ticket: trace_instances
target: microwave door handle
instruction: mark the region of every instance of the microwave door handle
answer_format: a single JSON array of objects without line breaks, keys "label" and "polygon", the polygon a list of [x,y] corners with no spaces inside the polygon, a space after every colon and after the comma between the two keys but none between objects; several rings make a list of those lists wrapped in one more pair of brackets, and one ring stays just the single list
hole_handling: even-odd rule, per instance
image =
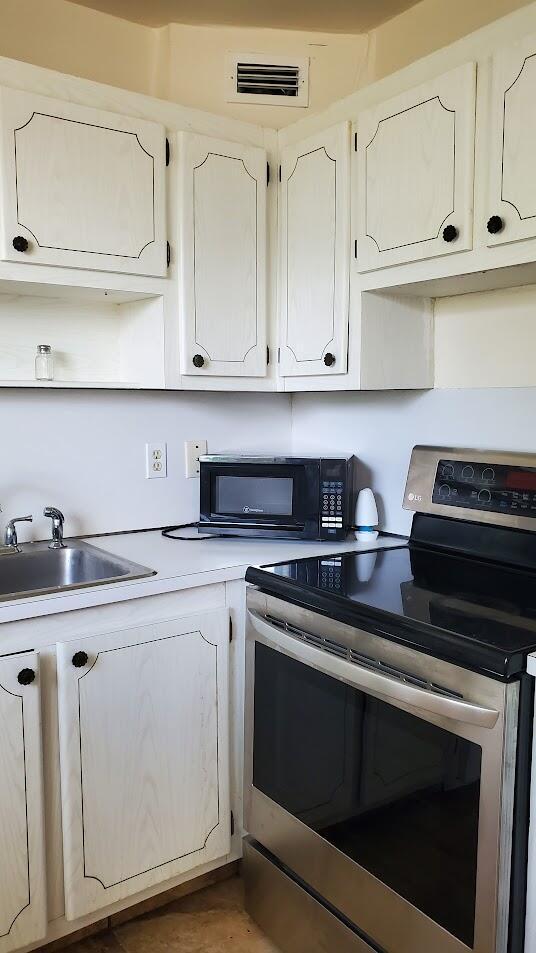
[{"label": "microwave door handle", "polygon": [[[300,641],[280,628],[268,622],[257,612],[248,609],[249,622],[264,642],[275,646],[301,661],[345,681],[346,683],[380,696],[388,701],[397,700],[412,707],[469,725],[492,729],[500,716],[498,711],[467,702],[462,699],[452,698],[360,665],[354,662],[326,653],[314,646]],[[300,632],[294,625],[292,630]]]}]

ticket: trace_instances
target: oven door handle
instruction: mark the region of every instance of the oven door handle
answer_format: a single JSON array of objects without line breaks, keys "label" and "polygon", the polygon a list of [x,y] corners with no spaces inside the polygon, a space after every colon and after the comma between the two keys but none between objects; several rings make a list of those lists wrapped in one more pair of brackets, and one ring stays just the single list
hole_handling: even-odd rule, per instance
[{"label": "oven door handle", "polygon": [[388,701],[396,700],[417,709],[438,715],[465,724],[490,729],[494,727],[499,717],[499,711],[445,695],[430,689],[422,688],[402,679],[367,668],[352,660],[340,658],[299,639],[267,621],[256,611],[248,610],[250,623],[263,642],[283,651],[295,659],[342,680],[351,685],[380,696]]}]

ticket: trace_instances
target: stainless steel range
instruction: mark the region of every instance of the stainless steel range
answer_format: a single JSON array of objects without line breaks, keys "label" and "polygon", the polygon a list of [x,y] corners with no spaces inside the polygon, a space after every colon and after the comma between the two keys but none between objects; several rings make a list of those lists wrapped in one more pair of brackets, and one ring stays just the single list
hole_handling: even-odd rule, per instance
[{"label": "stainless steel range", "polygon": [[468,953],[519,953],[523,950],[529,774],[533,699],[532,680],[525,673],[526,655],[536,648],[536,456],[415,447],[403,504],[415,512],[410,540],[382,550],[306,559],[248,572],[246,671],[245,813],[245,874],[248,910],[285,953]]}]

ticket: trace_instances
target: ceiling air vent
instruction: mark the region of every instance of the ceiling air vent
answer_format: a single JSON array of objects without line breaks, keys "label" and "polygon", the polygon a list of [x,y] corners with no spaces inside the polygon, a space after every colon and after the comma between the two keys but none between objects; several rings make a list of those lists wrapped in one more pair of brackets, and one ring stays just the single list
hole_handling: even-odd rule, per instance
[{"label": "ceiling air vent", "polygon": [[291,58],[252,53],[244,54],[229,53],[227,57],[226,82],[227,102],[235,102],[304,107],[308,106],[308,76],[309,62],[308,58]]}]

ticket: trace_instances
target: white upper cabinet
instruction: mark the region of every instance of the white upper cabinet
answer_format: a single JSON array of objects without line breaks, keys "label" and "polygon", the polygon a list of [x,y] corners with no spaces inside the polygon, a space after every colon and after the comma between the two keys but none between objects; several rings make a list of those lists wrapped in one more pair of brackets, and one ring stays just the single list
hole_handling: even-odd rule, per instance
[{"label": "white upper cabinet", "polygon": [[361,114],[358,119],[358,231],[359,269],[365,271],[467,250],[472,247],[476,70],[475,63],[469,63]]},{"label": "white upper cabinet", "polygon": [[347,372],[350,232],[350,137],[348,123],[342,123],[319,134],[283,149],[281,159],[280,244],[280,286],[281,342],[279,371],[282,376],[325,375],[343,374]]},{"label": "white upper cabinet", "polygon": [[44,851],[43,793],[41,747],[41,721],[38,658],[36,652],[0,658],[0,953],[5,953],[38,941],[45,936],[47,921]]},{"label": "white upper cabinet", "polygon": [[161,125],[18,91],[2,89],[0,93],[0,158],[1,174],[0,255],[5,260],[154,276],[166,275],[165,176],[165,131]]},{"label": "white upper cabinet", "polygon": [[72,920],[225,855],[230,849],[228,690],[229,612],[221,610],[77,640],[57,645],[65,895],[66,917]]},{"label": "white upper cabinet", "polygon": [[536,237],[536,111],[535,106],[536,76],[536,34],[516,45],[497,53],[492,59],[492,70],[490,122],[490,138],[488,154],[489,170],[489,192],[484,225],[487,244],[491,246]]},{"label": "white upper cabinet", "polygon": [[255,377],[265,376],[267,368],[266,305],[266,220],[267,156],[263,149],[185,133],[178,136],[181,173],[179,220],[180,224],[180,246],[181,370],[183,374],[200,376]]}]

